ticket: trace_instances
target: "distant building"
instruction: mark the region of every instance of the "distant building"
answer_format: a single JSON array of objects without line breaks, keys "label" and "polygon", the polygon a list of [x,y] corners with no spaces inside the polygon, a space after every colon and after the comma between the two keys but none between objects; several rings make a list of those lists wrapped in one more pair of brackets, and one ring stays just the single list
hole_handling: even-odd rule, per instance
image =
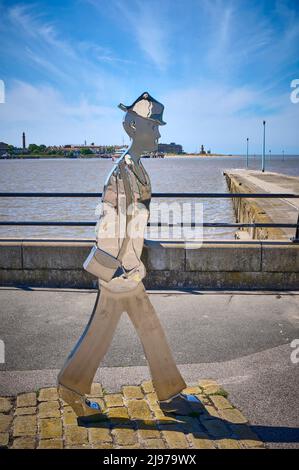
[{"label": "distant building", "polygon": [[4,155],[5,153],[6,155],[9,147],[9,145],[3,142],[0,142],[0,156]]},{"label": "distant building", "polygon": [[117,156],[119,156],[123,154],[127,149],[127,146],[120,148],[116,147],[115,150],[114,154]]},{"label": "distant building", "polygon": [[158,152],[166,153],[170,153],[179,154],[183,153],[183,150],[182,145],[178,144],[176,144],[173,142],[169,143],[171,144],[166,144],[162,143],[158,144]]},{"label": "distant building", "polygon": [[[89,147],[88,145],[84,146],[79,144],[68,144],[63,146],[63,149],[72,151],[75,150],[79,150],[83,148],[88,148],[95,153],[108,153],[112,151],[110,150],[120,151],[122,152],[126,150],[128,146],[108,145],[95,145],[93,142]],[[55,146],[51,146],[53,147],[48,147],[51,148],[56,149],[57,147]]]}]

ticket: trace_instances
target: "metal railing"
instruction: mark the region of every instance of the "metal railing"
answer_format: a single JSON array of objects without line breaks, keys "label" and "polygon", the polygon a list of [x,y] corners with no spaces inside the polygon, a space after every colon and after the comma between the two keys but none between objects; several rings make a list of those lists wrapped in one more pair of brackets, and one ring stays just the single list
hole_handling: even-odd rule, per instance
[{"label": "metal railing", "polygon": [[[254,228],[296,228],[295,236],[290,239],[294,242],[299,242],[299,213],[297,223],[236,223],[214,222],[200,223],[192,222],[187,224],[182,222],[176,224],[156,222],[148,222],[147,226],[164,227],[162,226],[175,227],[183,226],[194,227],[200,226],[205,227],[241,228],[251,227]],[[283,193],[152,193],[152,197],[157,198],[263,198],[261,199],[278,198],[291,199],[299,198],[299,194]],[[103,193],[61,192],[0,192],[0,197],[11,198],[74,198],[101,198]],[[95,226],[97,222],[91,221],[0,221],[0,226],[81,226]]]}]

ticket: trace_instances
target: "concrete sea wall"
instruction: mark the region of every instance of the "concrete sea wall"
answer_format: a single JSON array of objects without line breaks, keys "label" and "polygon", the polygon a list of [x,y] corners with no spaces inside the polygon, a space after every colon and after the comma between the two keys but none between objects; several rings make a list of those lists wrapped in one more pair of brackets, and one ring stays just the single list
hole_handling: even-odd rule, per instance
[{"label": "concrete sea wall", "polygon": [[[148,273],[143,283],[149,289],[231,289],[262,290],[266,289],[289,290],[299,289],[299,245],[291,242],[265,241],[206,241],[201,245],[193,242],[186,245],[182,242],[166,242],[146,239],[142,256]],[[81,288],[97,288],[97,279],[85,271],[82,266],[93,244],[92,240],[39,240],[3,239],[0,242],[0,284],[6,286],[28,286]]]}]

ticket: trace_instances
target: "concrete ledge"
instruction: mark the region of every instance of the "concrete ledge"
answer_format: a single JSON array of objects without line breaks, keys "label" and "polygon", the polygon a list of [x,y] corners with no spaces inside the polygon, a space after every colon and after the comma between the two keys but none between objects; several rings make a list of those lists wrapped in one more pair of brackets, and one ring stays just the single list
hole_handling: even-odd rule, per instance
[{"label": "concrete ledge", "polygon": [[11,242],[7,241],[3,246],[0,241],[0,269],[22,269],[22,247],[20,242]]},{"label": "concrete ledge", "polygon": [[147,289],[159,289],[162,287],[170,289],[199,289],[215,290],[219,289],[238,290],[297,290],[299,285],[299,273],[291,273],[281,272],[277,273],[253,272],[236,272],[232,271],[222,272],[181,272],[159,271],[151,271],[148,275],[144,284]]},{"label": "concrete ledge", "polygon": [[246,244],[238,245],[229,245],[220,243],[216,244],[203,245],[203,248],[195,249],[190,248],[185,250],[186,260],[186,271],[216,272],[223,271],[227,272],[228,271],[259,271],[261,263],[261,245],[255,245]]},{"label": "concrete ledge", "polygon": [[37,270],[39,269],[29,270],[4,270],[0,269],[0,285],[5,286],[11,286],[15,285],[22,286],[22,285],[36,287],[61,287],[84,288],[97,288],[98,284],[97,279],[82,269],[82,270],[49,269]]},{"label": "concrete ledge", "polygon": [[23,262],[23,269],[54,269],[73,270],[82,267],[83,263],[90,251],[92,244],[89,242],[82,243],[70,242],[53,242],[22,242]]},{"label": "concrete ledge", "polygon": [[[149,289],[187,288],[192,289],[224,289],[293,290],[299,288],[299,245],[290,242],[266,241],[206,241],[202,244],[195,242],[190,243],[166,241],[146,240],[142,258],[148,272],[143,284]],[[15,285],[86,288],[97,288],[98,280],[84,270],[82,266],[93,244],[93,240],[17,240],[1,239],[0,244],[0,285]]]},{"label": "concrete ledge", "polygon": [[185,253],[184,246],[179,243],[167,243],[163,244],[158,241],[146,240],[143,252],[143,257],[142,259],[147,268],[148,271],[164,270],[175,271],[184,271],[185,267]]},{"label": "concrete ledge", "polygon": [[277,246],[274,253],[270,246],[262,244],[262,271],[269,272],[277,272],[278,270],[281,272],[298,272],[299,268],[299,244],[288,245],[282,246]]}]

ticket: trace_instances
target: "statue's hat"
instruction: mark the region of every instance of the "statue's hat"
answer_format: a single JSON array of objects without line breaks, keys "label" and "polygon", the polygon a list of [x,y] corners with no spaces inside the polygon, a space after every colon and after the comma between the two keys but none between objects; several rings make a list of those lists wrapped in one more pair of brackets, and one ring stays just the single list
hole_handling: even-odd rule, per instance
[{"label": "statue's hat", "polygon": [[144,92],[136,99],[132,105],[128,106],[121,103],[117,106],[121,109],[126,112],[130,111],[131,112],[136,114],[144,118],[149,119],[154,121],[160,125],[164,125],[167,123],[162,120],[164,107],[161,103],[154,99],[148,92]]}]

